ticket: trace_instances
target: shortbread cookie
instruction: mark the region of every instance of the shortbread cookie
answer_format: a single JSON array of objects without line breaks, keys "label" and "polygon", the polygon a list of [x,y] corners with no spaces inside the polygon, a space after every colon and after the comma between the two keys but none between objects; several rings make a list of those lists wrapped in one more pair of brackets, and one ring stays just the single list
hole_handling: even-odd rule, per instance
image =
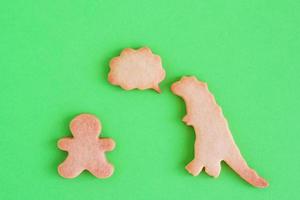
[{"label": "shortbread cookie", "polygon": [[195,77],[184,77],[179,81],[174,83],[171,87],[173,93],[183,98],[186,104],[187,115],[182,120],[188,125],[194,127],[196,138],[194,148],[195,153],[194,158],[186,167],[189,173],[195,176],[199,174],[204,167],[207,174],[214,177],[218,177],[221,170],[220,162],[224,160],[231,168],[245,180],[253,186],[263,188],[268,186],[268,182],[261,177],[252,169],[246,163],[234,141],[228,126],[227,120],[224,117],[221,109],[208,89],[207,84],[197,80]]},{"label": "shortbread cookie", "polygon": [[165,71],[162,66],[161,60],[159,56],[152,53],[151,49],[144,47],[137,50],[127,48],[122,51],[120,56],[113,58],[110,62],[110,71],[108,76],[108,80],[111,84],[119,86],[126,90],[138,89],[142,90],[149,89],[153,89],[160,93],[159,83],[165,78]]},{"label": "shortbread cookie", "polygon": [[68,152],[68,156],[64,162],[58,166],[58,171],[60,175],[66,178],[73,178],[79,175],[83,170],[87,170],[95,176],[99,178],[107,178],[113,174],[114,168],[106,159],[105,152],[113,150],[115,146],[115,142],[111,139],[107,138],[98,138],[101,132],[101,124],[97,117],[93,115],[87,114],[80,114],[73,119],[70,124],[70,129],[74,137],[72,138],[63,138],[58,141],[58,146],[60,149]]}]

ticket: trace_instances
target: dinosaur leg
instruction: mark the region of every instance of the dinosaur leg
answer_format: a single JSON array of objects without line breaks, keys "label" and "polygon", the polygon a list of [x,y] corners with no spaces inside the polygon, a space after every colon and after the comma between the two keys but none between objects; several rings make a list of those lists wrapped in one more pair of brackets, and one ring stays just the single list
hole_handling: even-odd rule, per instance
[{"label": "dinosaur leg", "polygon": [[195,130],[195,136],[194,153],[194,159],[185,167],[188,172],[194,176],[200,175],[199,174],[202,170],[204,166],[202,160],[201,161],[200,148],[200,138],[199,131],[197,130]]},{"label": "dinosaur leg", "polygon": [[221,170],[221,166],[219,161],[216,162],[216,163],[205,166],[205,172],[209,175],[215,177],[215,178],[219,176]]},{"label": "dinosaur leg", "polygon": [[188,172],[194,176],[200,175],[198,174],[201,172],[203,168],[203,164],[198,160],[195,159],[193,160],[185,167]]}]

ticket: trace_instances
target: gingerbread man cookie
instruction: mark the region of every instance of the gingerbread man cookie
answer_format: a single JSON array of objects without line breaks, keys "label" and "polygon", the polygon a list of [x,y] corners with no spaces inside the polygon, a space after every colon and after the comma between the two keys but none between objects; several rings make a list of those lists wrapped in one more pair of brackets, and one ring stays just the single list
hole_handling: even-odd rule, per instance
[{"label": "gingerbread man cookie", "polygon": [[114,168],[106,159],[105,152],[114,150],[115,144],[114,140],[107,138],[98,138],[101,132],[101,124],[97,117],[93,115],[89,114],[80,114],[73,119],[70,124],[70,129],[74,137],[72,138],[63,138],[58,141],[58,146],[60,149],[68,152],[68,156],[65,161],[58,166],[58,171],[60,175],[66,178],[73,178],[79,175],[83,170],[87,170],[91,173],[98,178],[105,178],[109,177],[113,174]]},{"label": "gingerbread man cookie", "polygon": [[221,170],[221,161],[224,161],[242,178],[253,186],[263,188],[268,186],[268,182],[261,177],[252,169],[248,166],[233,138],[229,129],[227,121],[223,115],[222,110],[216,102],[214,97],[208,89],[207,84],[197,80],[195,77],[184,77],[179,81],[174,83],[171,88],[173,93],[183,98],[186,104],[187,115],[182,119],[186,124],[194,128],[196,137],[194,146],[195,156],[193,160],[186,166],[187,171],[195,176],[197,175],[205,168],[206,173],[214,177],[218,177]]}]

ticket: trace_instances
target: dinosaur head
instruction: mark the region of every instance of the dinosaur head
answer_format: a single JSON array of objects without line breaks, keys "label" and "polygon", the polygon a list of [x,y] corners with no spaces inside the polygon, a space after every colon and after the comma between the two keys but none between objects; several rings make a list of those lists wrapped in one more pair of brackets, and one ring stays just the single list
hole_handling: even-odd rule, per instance
[{"label": "dinosaur head", "polygon": [[172,92],[177,95],[183,97],[189,95],[195,94],[196,91],[199,91],[199,87],[206,87],[207,89],[207,84],[198,80],[197,79],[196,77],[192,76],[184,76],[178,81],[172,84],[171,89]]}]

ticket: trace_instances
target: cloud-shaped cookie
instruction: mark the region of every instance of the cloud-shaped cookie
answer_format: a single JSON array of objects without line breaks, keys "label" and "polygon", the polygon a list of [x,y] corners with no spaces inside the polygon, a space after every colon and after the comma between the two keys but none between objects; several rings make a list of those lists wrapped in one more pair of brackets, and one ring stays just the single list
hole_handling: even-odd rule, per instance
[{"label": "cloud-shaped cookie", "polygon": [[124,49],[118,57],[114,57],[110,62],[110,71],[108,75],[108,81],[114,85],[118,85],[122,88],[126,90],[138,89],[142,90],[149,89],[153,89],[160,93],[159,83],[165,78],[165,70],[163,69],[160,56],[153,54],[151,50],[146,47],[136,50],[129,48]]}]

